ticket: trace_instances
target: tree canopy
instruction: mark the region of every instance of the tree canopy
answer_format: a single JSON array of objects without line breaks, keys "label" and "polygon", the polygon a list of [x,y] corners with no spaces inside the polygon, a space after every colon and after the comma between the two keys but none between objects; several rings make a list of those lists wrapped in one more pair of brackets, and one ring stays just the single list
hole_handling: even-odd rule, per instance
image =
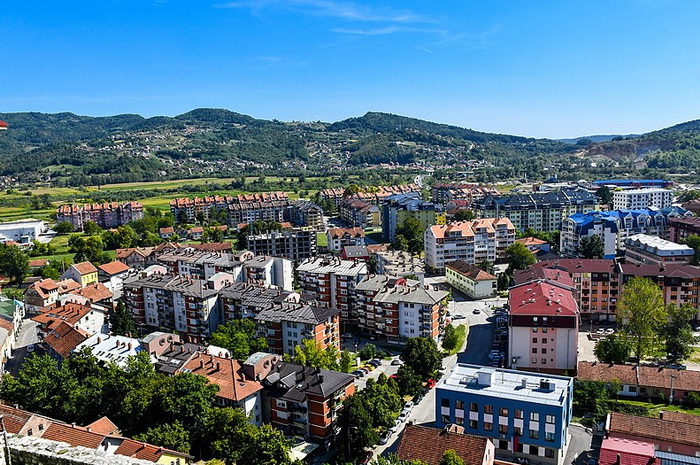
[{"label": "tree canopy", "polygon": [[257,337],[256,333],[257,329],[254,321],[250,319],[236,319],[220,325],[210,338],[210,344],[228,349],[233,359],[244,359],[256,352],[264,352],[268,349],[267,339],[263,337]]},{"label": "tree canopy", "polygon": [[634,277],[627,282],[619,300],[617,304],[616,316],[624,335],[630,338],[633,352],[640,362],[646,357],[658,353],[662,341],[658,336],[662,328],[667,322],[668,316],[661,289],[655,283],[648,279],[640,277]]}]

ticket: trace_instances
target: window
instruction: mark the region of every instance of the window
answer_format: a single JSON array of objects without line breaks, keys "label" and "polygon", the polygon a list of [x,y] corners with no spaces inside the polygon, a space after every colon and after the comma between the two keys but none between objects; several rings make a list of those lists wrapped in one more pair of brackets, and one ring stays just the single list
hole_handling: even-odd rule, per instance
[{"label": "window", "polygon": [[464,410],[464,402],[460,400],[457,400],[455,403],[455,408],[460,410]]},{"label": "window", "polygon": [[493,414],[493,406],[491,405],[484,405],[484,413],[487,414]]},{"label": "window", "polygon": [[472,402],[471,404],[470,402],[470,411],[475,412],[479,411],[478,410],[478,406],[477,403]]},{"label": "window", "polygon": [[555,436],[553,432],[546,432],[545,435],[545,441],[553,442],[555,438]]},{"label": "window", "polygon": [[555,416],[553,415],[546,415],[545,420],[546,423],[550,424],[554,424],[555,422]]},{"label": "window", "polygon": [[519,419],[523,419],[523,410],[519,409],[516,409],[514,413],[515,417],[515,418]]},{"label": "window", "polygon": [[508,416],[509,412],[507,408],[502,408],[504,407],[500,408],[499,415],[502,416]]},{"label": "window", "polygon": [[456,417],[455,422],[456,424],[461,426],[462,425],[464,424],[464,418],[460,417]]},{"label": "window", "polygon": [[469,420],[469,427],[473,429],[476,429],[478,427],[477,420]]},{"label": "window", "polygon": [[536,344],[538,341],[538,339],[537,338],[533,338],[532,341],[532,343]]},{"label": "window", "polygon": [[532,363],[535,364],[537,364],[537,358],[535,357],[532,358]]},{"label": "window", "polygon": [[534,439],[538,439],[539,437],[539,430],[531,429],[529,431],[529,438]]},{"label": "window", "polygon": [[628,388],[629,392],[631,392],[636,393],[637,391],[637,387],[635,386],[629,386]]},{"label": "window", "polygon": [[542,349],[541,353],[544,354],[546,354],[547,353],[547,349],[546,348],[542,348]]},{"label": "window", "polygon": [[508,448],[508,441],[503,440],[499,440],[498,447],[500,449],[507,450]]},{"label": "window", "polygon": [[484,426],[484,430],[487,431],[492,431],[493,429],[493,423],[486,423],[485,421]]},{"label": "window", "polygon": [[533,354],[537,354],[538,353],[538,349],[536,348],[532,348],[532,352]]},{"label": "window", "polygon": [[444,407],[449,407],[450,405],[450,400],[446,398],[442,398],[441,401],[441,406]]},{"label": "window", "polygon": [[533,326],[532,331],[533,333],[537,333],[538,332],[538,328],[534,327]]},{"label": "window", "polygon": [[546,360],[547,360],[546,358],[542,358],[541,361],[542,364],[546,364],[547,363]]},{"label": "window", "polygon": [[546,333],[548,332],[548,328],[544,327],[546,328],[542,328],[542,333]]},{"label": "window", "polygon": [[451,422],[450,417],[449,415],[444,415],[443,413],[442,418],[442,422],[445,423],[449,423]]},{"label": "window", "polygon": [[530,421],[535,421],[535,422],[539,421],[539,413],[537,412],[531,412],[530,415]]},{"label": "window", "polygon": [[550,448],[544,448],[544,453],[545,457],[549,458],[553,458],[555,457],[555,453],[554,449]]},{"label": "window", "polygon": [[508,431],[508,425],[499,425],[499,433],[504,434],[506,434]]},{"label": "window", "polygon": [[538,317],[533,317],[533,324],[538,324]]},{"label": "window", "polygon": [[536,446],[530,445],[529,452],[532,455],[539,455],[539,448]]}]

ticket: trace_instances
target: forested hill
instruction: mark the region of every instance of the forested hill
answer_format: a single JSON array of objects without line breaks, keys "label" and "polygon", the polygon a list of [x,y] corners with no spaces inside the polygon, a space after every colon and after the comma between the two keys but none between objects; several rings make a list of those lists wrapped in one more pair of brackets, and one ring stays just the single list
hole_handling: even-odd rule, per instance
[{"label": "forested hill", "polygon": [[664,163],[663,154],[666,149],[678,150],[677,139],[692,140],[700,131],[698,122],[691,122],[645,135],[633,140],[613,141],[589,146],[569,144],[559,141],[486,133],[464,128],[384,113],[374,112],[334,123],[264,120],[222,109],[197,109],[177,116],[147,118],[131,114],[102,117],[81,116],[70,113],[3,113],[0,119],[9,123],[9,129],[0,133],[0,176],[8,176],[27,183],[40,182],[59,186],[97,184],[197,177],[252,175],[275,173],[290,175],[339,173],[371,166],[401,166],[423,170],[427,168],[480,171],[484,180],[520,176],[536,179],[557,172],[564,174],[587,164],[580,159],[591,156],[600,163],[601,156],[612,163],[632,163],[637,155],[617,157],[622,152],[636,153],[638,141],[653,141],[661,150],[654,160],[658,164]]}]

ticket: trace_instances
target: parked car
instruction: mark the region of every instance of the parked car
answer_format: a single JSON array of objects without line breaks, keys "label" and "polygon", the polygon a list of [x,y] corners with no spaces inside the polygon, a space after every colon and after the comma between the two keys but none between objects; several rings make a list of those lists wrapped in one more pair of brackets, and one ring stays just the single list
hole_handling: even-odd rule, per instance
[{"label": "parked car", "polygon": [[481,312],[481,310],[477,308],[475,309],[474,309],[472,313],[475,314],[480,314]]},{"label": "parked car", "polygon": [[367,451],[362,453],[358,459],[357,464],[360,465],[365,465],[369,464],[373,457],[373,452],[371,451]]},{"label": "parked car", "polygon": [[29,344],[26,348],[27,352],[33,352],[35,348],[34,344]]},{"label": "parked car", "polygon": [[415,402],[409,401],[405,403],[403,410],[407,410],[410,411],[413,407]]},{"label": "parked car", "polygon": [[402,411],[397,420],[400,422],[403,422],[407,420],[410,413],[410,411],[403,410],[405,411]]},{"label": "parked car", "polygon": [[379,442],[380,445],[386,445],[391,435],[391,433],[389,430],[386,432],[380,437]]},{"label": "parked car", "polygon": [[437,381],[433,379],[429,379],[426,383],[426,388],[431,389],[437,384]]},{"label": "parked car", "polygon": [[398,358],[392,360],[391,365],[394,366],[398,366],[402,365],[402,361]]},{"label": "parked car", "polygon": [[376,368],[380,366],[381,366],[382,362],[381,361],[377,359],[373,359],[366,363],[373,366]]},{"label": "parked car", "polygon": [[365,372],[363,371],[358,369],[358,370],[353,371],[351,374],[355,376],[356,378],[360,378],[365,376]]}]

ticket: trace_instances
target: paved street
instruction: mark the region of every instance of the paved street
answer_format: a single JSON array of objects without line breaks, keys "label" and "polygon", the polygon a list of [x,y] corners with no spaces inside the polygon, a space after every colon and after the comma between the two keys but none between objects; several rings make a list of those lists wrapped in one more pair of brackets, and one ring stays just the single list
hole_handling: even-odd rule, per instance
[{"label": "paved street", "polygon": [[584,452],[591,451],[591,445],[592,433],[587,429],[581,425],[577,424],[572,424],[569,429],[570,439],[570,443],[563,465],[568,465],[572,464],[581,465],[586,465],[588,456],[589,455]]},{"label": "paved street", "polygon": [[24,360],[30,352],[26,348],[32,344],[34,347],[34,351],[40,350],[38,343],[39,341],[37,334],[37,323],[26,317],[23,321],[21,328],[16,341],[15,348],[12,353],[12,357],[7,361],[5,370],[13,375],[17,375]]}]

